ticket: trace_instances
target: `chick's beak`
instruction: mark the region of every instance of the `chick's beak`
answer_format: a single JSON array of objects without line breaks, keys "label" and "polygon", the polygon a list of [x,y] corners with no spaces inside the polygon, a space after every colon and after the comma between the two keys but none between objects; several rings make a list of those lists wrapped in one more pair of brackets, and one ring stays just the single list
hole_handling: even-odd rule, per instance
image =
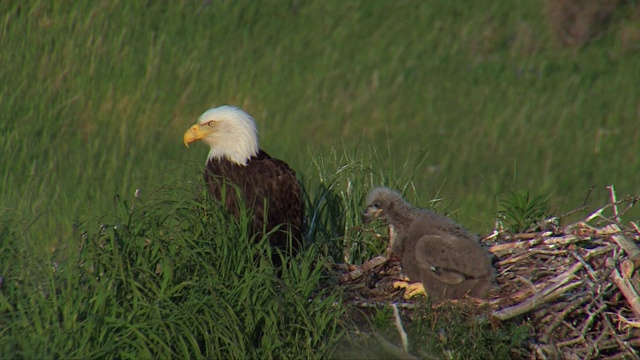
[{"label": "chick's beak", "polygon": [[183,141],[186,147],[188,148],[190,144],[203,138],[207,135],[207,132],[202,129],[198,124],[195,124],[186,131],[183,136]]},{"label": "chick's beak", "polygon": [[363,222],[364,224],[368,224],[380,216],[382,212],[382,209],[376,208],[372,206],[368,206],[363,214]]}]

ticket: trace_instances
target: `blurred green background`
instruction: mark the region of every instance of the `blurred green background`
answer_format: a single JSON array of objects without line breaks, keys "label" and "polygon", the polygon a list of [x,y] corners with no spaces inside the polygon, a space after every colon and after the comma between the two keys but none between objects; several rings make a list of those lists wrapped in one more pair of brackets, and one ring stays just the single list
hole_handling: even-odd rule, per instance
[{"label": "blurred green background", "polygon": [[579,206],[591,185],[596,186],[590,203],[597,207],[607,201],[606,185],[614,184],[619,196],[640,193],[640,17],[637,1],[617,2],[618,7],[581,28],[578,21],[572,28],[554,2],[457,1],[109,1],[3,1],[0,5],[0,99],[2,118],[0,125],[0,219],[29,243],[50,246],[69,241],[76,219],[88,214],[98,216],[111,208],[114,194],[131,198],[137,188],[145,195],[170,182],[199,181],[207,150],[204,145],[184,149],[181,134],[209,107],[225,104],[238,105],[257,119],[262,147],[272,155],[290,163],[302,178],[314,183],[313,159],[334,152],[376,153],[374,165],[393,174],[408,166],[414,184],[407,198],[425,207],[431,199],[440,199],[441,210],[451,214],[475,232],[486,233],[492,229],[500,196],[513,190],[548,196],[557,214]]}]

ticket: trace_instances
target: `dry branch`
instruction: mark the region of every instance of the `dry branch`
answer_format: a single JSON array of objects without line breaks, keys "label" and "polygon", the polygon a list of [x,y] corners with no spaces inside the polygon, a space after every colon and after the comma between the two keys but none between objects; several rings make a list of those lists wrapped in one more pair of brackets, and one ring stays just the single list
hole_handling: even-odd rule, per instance
[{"label": "dry branch", "polygon": [[403,327],[401,317],[398,308],[397,304],[394,303],[392,306],[394,317],[395,324],[402,342],[403,348],[405,352],[409,352],[409,346],[408,337],[406,332]]},{"label": "dry branch", "polygon": [[621,292],[624,296],[628,302],[636,317],[640,319],[640,299],[637,292],[628,277],[621,275],[615,267],[611,274],[612,279]]},{"label": "dry branch", "polygon": [[563,287],[563,285],[573,278],[575,273],[584,266],[580,263],[575,263],[570,269],[551,280],[549,285],[538,293],[520,304],[494,312],[493,315],[501,320],[506,320],[525,313],[542,305],[552,300],[581,284],[580,281],[573,283]]},{"label": "dry branch", "polygon": [[[387,256],[379,256],[372,259],[351,271],[345,274],[340,275],[338,278],[339,283],[342,284],[347,282],[352,281],[361,277],[368,272],[387,261]],[[342,263],[336,266],[339,267],[345,267]],[[351,266],[346,266],[347,268],[351,269]]]}]

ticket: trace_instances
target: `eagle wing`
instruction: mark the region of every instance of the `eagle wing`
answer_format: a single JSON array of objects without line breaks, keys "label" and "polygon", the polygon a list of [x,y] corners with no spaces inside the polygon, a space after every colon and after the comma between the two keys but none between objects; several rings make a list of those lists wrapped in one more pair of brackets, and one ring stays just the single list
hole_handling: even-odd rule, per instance
[{"label": "eagle wing", "polygon": [[268,232],[279,225],[291,226],[291,231],[294,238],[301,240],[304,206],[301,188],[294,171],[283,161],[273,158],[253,160],[250,165],[254,172],[245,179],[246,199],[250,202],[246,205],[252,206],[254,227],[259,231],[264,228]]},{"label": "eagle wing", "polygon": [[[205,173],[205,180],[214,196],[220,200],[224,200],[224,204],[227,210],[237,218],[240,212],[240,207],[242,203],[252,216],[251,229],[253,234],[268,233],[278,227],[277,231],[271,236],[271,244],[284,247],[289,243],[289,233],[296,243],[292,245],[297,248],[302,240],[302,231],[304,212],[304,205],[301,188],[294,171],[283,161],[271,157],[265,152],[261,150],[257,156],[251,158],[245,166],[236,165],[227,161],[210,160]],[[242,201],[237,201],[237,192],[243,195]],[[222,191],[226,184],[226,190]]]}]

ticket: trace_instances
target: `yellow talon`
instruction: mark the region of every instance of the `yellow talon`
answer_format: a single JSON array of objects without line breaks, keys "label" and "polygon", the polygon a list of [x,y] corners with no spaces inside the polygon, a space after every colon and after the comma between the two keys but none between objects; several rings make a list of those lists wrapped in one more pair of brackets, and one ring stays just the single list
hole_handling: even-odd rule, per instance
[{"label": "yellow talon", "polygon": [[409,286],[409,283],[405,281],[395,281],[393,284],[393,288],[400,289],[407,288],[405,287]]},{"label": "yellow talon", "polygon": [[419,294],[424,294],[422,295],[427,296],[426,292],[422,283],[419,282],[410,284],[404,281],[397,281],[393,283],[393,287],[400,289],[405,289],[404,298],[409,299]]}]

